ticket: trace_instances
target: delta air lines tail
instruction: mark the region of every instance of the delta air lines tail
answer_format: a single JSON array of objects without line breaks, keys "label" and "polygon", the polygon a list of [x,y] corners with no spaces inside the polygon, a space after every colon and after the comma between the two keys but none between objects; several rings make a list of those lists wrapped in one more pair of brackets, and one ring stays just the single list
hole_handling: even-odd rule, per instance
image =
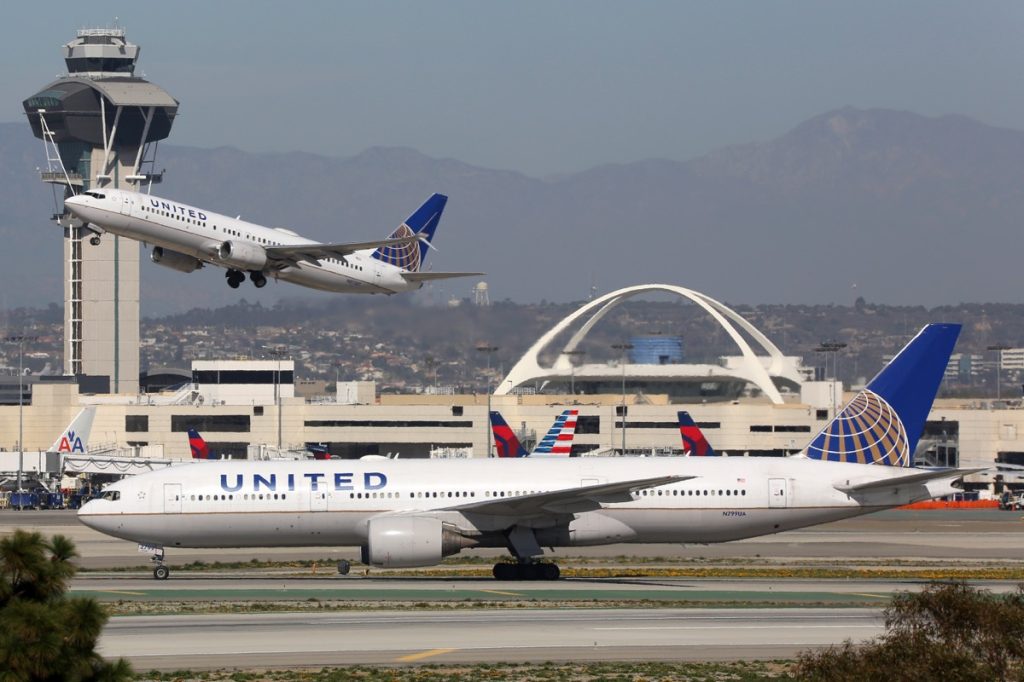
[{"label": "delta air lines tail", "polygon": [[717,453],[707,440],[701,430],[687,411],[679,411],[677,414],[683,447],[685,456],[717,456]]},{"label": "delta air lines tail", "polygon": [[187,433],[191,452],[192,459],[206,460],[213,459],[220,459],[215,455],[211,455],[208,445],[195,428],[189,428]]}]

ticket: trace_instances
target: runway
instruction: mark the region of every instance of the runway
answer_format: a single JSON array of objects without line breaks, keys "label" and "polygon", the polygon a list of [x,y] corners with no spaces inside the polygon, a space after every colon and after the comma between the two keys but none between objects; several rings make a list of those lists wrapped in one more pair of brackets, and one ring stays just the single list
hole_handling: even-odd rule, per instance
[{"label": "runway", "polygon": [[[324,579],[279,577],[191,576],[164,581],[126,576],[80,577],[72,581],[72,593],[104,601],[135,602],[254,602],[292,602],[301,608],[303,601],[355,609],[370,603],[417,602],[506,602],[537,606],[554,603],[582,605],[648,601],[653,607],[668,604],[720,605],[724,607],[755,605],[883,605],[897,591],[918,591],[928,582],[923,580],[883,580],[634,578],[564,579],[557,581],[502,582],[471,578],[437,579],[398,577],[370,578],[337,577]],[[1017,584],[1007,581],[973,581],[991,592],[1002,593],[1014,590]]]},{"label": "runway", "polygon": [[[905,511],[893,510],[804,529],[723,544],[698,546],[662,545],[616,545],[560,549],[554,556],[598,558],[625,556],[642,558],[687,559],[762,559],[767,562],[797,558],[830,559],[841,565],[844,559],[919,559],[955,562],[997,561],[1024,562],[1024,517],[1021,513],[992,510]],[[60,533],[72,538],[81,554],[80,566],[89,569],[147,565],[147,558],[139,554],[135,544],[107,537],[79,523],[73,511],[24,511],[1,510],[0,515],[0,535],[12,532],[15,527],[38,530],[46,534]],[[168,563],[172,566],[193,561],[229,561],[306,559],[357,560],[357,548],[312,547],[307,548],[201,549],[176,549],[168,552]],[[505,552],[498,550],[480,550],[468,554],[474,556],[503,556]]]},{"label": "runway", "polygon": [[876,636],[882,631],[881,614],[876,609],[539,609],[492,611],[384,611],[337,614],[333,613],[200,616],[124,617],[111,619],[100,642],[103,656],[126,656],[138,670],[161,669],[243,667],[289,667],[354,664],[382,664],[631,660],[723,660],[791,658],[803,649]]},{"label": "runway", "polygon": [[[373,570],[369,575],[338,576],[332,564],[336,558],[356,558],[355,548],[176,550],[169,553],[170,581],[153,581],[135,545],[103,536],[79,524],[73,512],[0,512],[0,536],[20,527],[71,536],[82,555],[79,564],[87,569],[72,581],[73,593],[119,604],[124,611],[160,608],[176,614],[120,616],[111,619],[101,640],[104,654],[128,657],[140,669],[383,664],[629,660],[721,660],[790,658],[803,649],[874,637],[881,632],[880,609],[895,591],[921,589],[925,580],[824,579],[639,577],[635,578],[572,578],[551,582],[505,582],[469,577],[420,577]],[[1020,512],[960,511],[892,511],[772,536],[714,546],[634,545],[563,549],[553,556],[567,565],[575,561],[605,566],[703,564],[701,558],[750,566],[847,566],[852,560],[899,567],[914,562],[945,566],[1012,566],[1024,563],[1024,525]],[[186,561],[246,561],[251,560],[325,559],[317,575],[296,576],[292,570],[176,571]],[[271,602],[288,612],[229,612]],[[977,583],[997,593],[1016,589],[1011,581]],[[190,608],[212,609],[210,614],[177,615]],[[139,572],[105,572],[101,569],[135,566]],[[468,554],[497,557],[499,551]]]}]

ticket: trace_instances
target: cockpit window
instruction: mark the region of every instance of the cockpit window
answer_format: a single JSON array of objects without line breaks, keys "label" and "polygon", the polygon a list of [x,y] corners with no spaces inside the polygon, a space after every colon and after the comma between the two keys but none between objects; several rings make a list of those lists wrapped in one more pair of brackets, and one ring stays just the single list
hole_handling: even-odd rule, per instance
[{"label": "cockpit window", "polygon": [[98,199],[105,199],[105,195],[101,193],[93,191],[86,191],[81,194]]},{"label": "cockpit window", "polygon": [[120,498],[120,492],[111,490],[109,491],[105,491],[102,496],[102,499],[112,501],[118,501]]}]

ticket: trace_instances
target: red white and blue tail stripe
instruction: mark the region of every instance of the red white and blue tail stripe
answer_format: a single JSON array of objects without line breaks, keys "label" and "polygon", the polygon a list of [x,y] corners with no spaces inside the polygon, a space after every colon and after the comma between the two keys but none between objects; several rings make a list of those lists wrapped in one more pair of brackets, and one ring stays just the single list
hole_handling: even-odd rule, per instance
[{"label": "red white and blue tail stripe", "polygon": [[540,441],[531,455],[554,455],[567,456],[571,455],[572,443],[577,425],[578,409],[569,409],[562,412],[556,419],[554,423],[547,433]]}]

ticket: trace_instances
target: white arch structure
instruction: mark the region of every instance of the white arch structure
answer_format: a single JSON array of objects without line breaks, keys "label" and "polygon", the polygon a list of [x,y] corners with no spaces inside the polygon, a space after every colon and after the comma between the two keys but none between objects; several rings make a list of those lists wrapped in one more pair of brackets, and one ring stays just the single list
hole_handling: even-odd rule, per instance
[{"label": "white arch structure", "polygon": [[[608,312],[632,297],[649,292],[667,292],[689,300],[707,312],[735,342],[741,353],[740,364],[728,368],[715,365],[628,365],[623,369],[626,377],[641,378],[657,374],[663,378],[677,376],[690,376],[697,378],[741,379],[753,384],[777,405],[784,402],[772,377],[779,378],[798,385],[802,380],[795,366],[766,336],[734,310],[702,293],[679,286],[666,284],[648,284],[628,287],[604,295],[586,304],[562,320],[539,338],[509,372],[495,391],[495,395],[507,395],[517,386],[553,378],[564,379],[571,370],[569,355]],[[562,349],[551,367],[541,367],[538,356],[556,337],[571,325],[595,310],[593,314],[569,340]],[[585,365],[574,370],[576,379],[608,377],[607,366]],[[746,332],[768,356],[758,356],[739,330]]]}]

